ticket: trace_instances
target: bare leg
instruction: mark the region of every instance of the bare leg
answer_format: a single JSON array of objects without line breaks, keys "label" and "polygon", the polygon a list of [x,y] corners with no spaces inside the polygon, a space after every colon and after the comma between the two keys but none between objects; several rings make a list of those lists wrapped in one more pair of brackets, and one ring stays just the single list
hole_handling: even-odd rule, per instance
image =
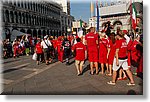
[{"label": "bare leg", "polygon": [[123,79],[122,78],[123,69],[119,69],[119,79]]},{"label": "bare leg", "polygon": [[101,74],[104,74],[104,65],[105,64],[101,63]]},{"label": "bare leg", "polygon": [[109,65],[109,73],[105,75],[109,76],[112,76],[112,65]]},{"label": "bare leg", "polygon": [[99,70],[98,69],[98,63],[96,62],[94,62],[96,70],[96,74],[98,74]]},{"label": "bare leg", "polygon": [[82,74],[84,61],[81,61],[80,64],[80,73]]},{"label": "bare leg", "polygon": [[129,77],[131,83],[134,83],[133,77],[131,72],[128,68],[126,71],[126,72]]},{"label": "bare leg", "polygon": [[115,83],[116,81],[117,71],[113,71],[112,82]]},{"label": "bare leg", "polygon": [[112,65],[109,65],[109,74],[112,75]]},{"label": "bare leg", "polygon": [[80,67],[79,64],[80,62],[76,60],[75,63],[75,64],[77,71],[78,75],[77,73],[78,76],[80,74],[79,67]]},{"label": "bare leg", "polygon": [[107,73],[109,73],[109,68],[108,63],[106,63]]},{"label": "bare leg", "polygon": [[122,73],[123,71],[123,78],[126,78],[127,77],[125,71],[123,69]]},{"label": "bare leg", "polygon": [[93,62],[90,62],[91,74],[94,74],[93,71],[94,73],[93,68]]}]

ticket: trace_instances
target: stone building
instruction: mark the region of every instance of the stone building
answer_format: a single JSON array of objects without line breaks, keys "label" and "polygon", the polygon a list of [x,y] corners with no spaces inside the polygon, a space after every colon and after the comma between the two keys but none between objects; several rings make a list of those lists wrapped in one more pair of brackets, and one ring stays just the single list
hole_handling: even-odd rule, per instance
[{"label": "stone building", "polygon": [[[100,21],[99,28],[102,29],[103,29],[106,22],[107,23],[109,20],[111,23],[112,26],[113,24],[114,29],[111,30],[116,31],[117,27],[121,27],[119,28],[124,29],[131,31],[130,13],[130,9],[131,5],[130,4],[130,0],[119,0],[116,2],[112,2],[108,4],[109,3],[102,4],[101,2],[100,5],[99,12],[100,16],[99,23]],[[142,20],[143,22],[143,5],[142,0],[141,1],[141,2],[134,0],[134,2],[137,12],[137,19],[139,22],[137,26],[142,32],[143,23]],[[89,21],[89,26],[97,27],[97,11],[95,14],[96,16],[90,18]]]},{"label": "stone building", "polygon": [[31,34],[32,37],[38,37],[43,38],[43,36],[48,35],[54,36],[58,36],[62,34],[61,27],[61,15],[62,7],[58,4],[55,2],[42,1],[38,2],[28,1],[21,0],[17,1],[13,0],[2,0],[2,23],[3,30],[2,32],[4,40],[6,38],[10,39],[12,35],[13,36],[11,32],[14,30],[18,30],[19,31],[27,34]]}]

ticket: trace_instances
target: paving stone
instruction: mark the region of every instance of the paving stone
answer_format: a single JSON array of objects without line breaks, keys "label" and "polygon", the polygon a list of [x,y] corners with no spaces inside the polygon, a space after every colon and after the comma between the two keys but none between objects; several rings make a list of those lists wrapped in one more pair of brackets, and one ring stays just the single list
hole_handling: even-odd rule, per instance
[{"label": "paving stone", "polygon": [[[4,92],[1,94],[27,94],[31,95],[38,94],[45,94],[62,95],[75,94],[73,95],[83,94],[90,95],[92,94],[103,95],[107,94],[112,95],[118,95],[118,94],[122,95],[131,94],[135,93],[141,95],[143,94],[143,80],[139,78],[134,76],[135,81],[136,85],[134,86],[129,86],[125,85],[129,82],[129,80],[119,81],[118,80],[115,86],[109,85],[106,83],[111,80],[112,80],[112,77],[107,77],[109,76],[98,74],[100,75],[89,75],[90,71],[89,69],[88,62],[86,62],[84,68],[85,71],[82,76],[77,76],[76,69],[74,63],[68,66],[65,65],[65,63],[61,63],[54,65],[56,66],[50,67],[53,65],[46,66],[45,64],[41,64],[37,66],[35,61],[32,60],[31,57],[32,56],[28,57],[25,56],[25,63],[27,62],[31,62],[32,63],[28,66],[30,67],[24,67],[30,69],[35,69],[35,68],[39,70],[41,69],[48,68],[48,69],[40,73],[36,74],[31,77],[27,78],[29,79],[20,80],[20,82],[16,83],[15,82],[21,78],[29,74],[34,73],[34,71],[22,70],[17,71],[13,71],[9,73],[4,73],[4,78],[11,80],[13,79],[14,82],[7,84],[9,85],[4,85]],[[10,63],[23,64],[24,62],[13,62],[12,58],[11,60],[10,60],[9,58]],[[11,65],[7,62],[4,66],[6,67]],[[23,60],[23,56],[22,58],[19,58],[19,60]]]}]

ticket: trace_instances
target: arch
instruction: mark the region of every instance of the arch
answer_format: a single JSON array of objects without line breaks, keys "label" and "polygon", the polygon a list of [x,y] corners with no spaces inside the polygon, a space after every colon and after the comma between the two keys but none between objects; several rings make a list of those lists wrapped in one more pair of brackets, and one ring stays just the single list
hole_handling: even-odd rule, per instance
[{"label": "arch", "polygon": [[19,0],[18,3],[18,7],[21,7],[21,4]]},{"label": "arch", "polygon": [[47,35],[50,35],[49,30],[47,30]]},{"label": "arch", "polygon": [[10,29],[6,28],[5,29],[5,38],[7,39],[11,39]]},{"label": "arch", "polygon": [[27,2],[24,2],[24,8],[27,9]]},{"label": "arch", "polygon": [[29,25],[32,25],[31,21],[32,23],[32,17],[33,16],[29,15]]},{"label": "arch", "polygon": [[25,30],[23,28],[19,31],[25,33]]},{"label": "arch", "polygon": [[35,3],[32,4],[33,7],[33,11],[35,11]]},{"label": "arch", "polygon": [[14,15],[15,15],[14,19],[15,17],[15,23],[18,23],[18,14],[15,10]]},{"label": "arch", "polygon": [[33,31],[33,37],[37,37],[37,30],[35,28]]},{"label": "arch", "polygon": [[42,22],[41,20],[42,23],[42,27],[44,24],[44,20],[42,16]]},{"label": "arch", "polygon": [[39,18],[39,23],[40,27],[42,25],[42,21],[40,16]]},{"label": "arch", "polygon": [[21,25],[22,21],[22,15],[20,11],[18,14],[18,19],[19,17],[18,21]]},{"label": "arch", "polygon": [[22,23],[25,24],[25,15],[26,14],[22,13]]},{"label": "arch", "polygon": [[47,31],[43,30],[43,37],[46,36],[46,32]]},{"label": "arch", "polygon": [[114,27],[116,25],[122,25],[122,22],[118,20],[114,21],[113,23]]},{"label": "arch", "polygon": [[26,2],[26,8],[29,9],[30,9],[30,3],[28,2]]},{"label": "arch", "polygon": [[6,21],[5,18],[6,20],[5,14],[5,10],[3,8],[2,12],[3,16],[2,21],[5,22]]},{"label": "arch", "polygon": [[42,34],[40,33],[42,33],[41,30],[38,30],[38,38],[42,38],[41,37]]},{"label": "arch", "polygon": [[20,30],[16,27],[14,27],[13,26],[12,31],[15,30],[19,31]]},{"label": "arch", "polygon": [[10,18],[12,23],[14,23],[14,15],[13,11],[10,11]]},{"label": "arch", "polygon": [[22,0],[21,3],[21,7],[24,8],[24,4]]},{"label": "arch", "polygon": [[10,22],[9,17],[9,11],[7,9],[5,13],[6,13],[6,22]]},{"label": "arch", "polygon": [[35,25],[39,25],[39,20],[38,16],[36,16]]},{"label": "arch", "polygon": [[32,22],[31,22],[34,26],[36,21],[36,16],[32,16]]},{"label": "arch", "polygon": [[32,36],[32,31],[33,30],[29,29],[27,30],[27,34],[31,34]]},{"label": "arch", "polygon": [[29,20],[27,12],[25,15],[26,21],[27,26],[28,24],[28,20]]}]

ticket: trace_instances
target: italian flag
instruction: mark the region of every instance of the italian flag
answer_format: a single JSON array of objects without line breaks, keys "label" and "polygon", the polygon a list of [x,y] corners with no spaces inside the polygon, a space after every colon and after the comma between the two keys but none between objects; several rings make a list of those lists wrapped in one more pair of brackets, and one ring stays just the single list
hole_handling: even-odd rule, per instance
[{"label": "italian flag", "polygon": [[133,4],[132,0],[131,1],[131,7],[132,5],[131,10],[131,15],[132,27],[135,31],[136,28],[137,22],[136,16],[137,18],[137,13],[134,3]]}]

